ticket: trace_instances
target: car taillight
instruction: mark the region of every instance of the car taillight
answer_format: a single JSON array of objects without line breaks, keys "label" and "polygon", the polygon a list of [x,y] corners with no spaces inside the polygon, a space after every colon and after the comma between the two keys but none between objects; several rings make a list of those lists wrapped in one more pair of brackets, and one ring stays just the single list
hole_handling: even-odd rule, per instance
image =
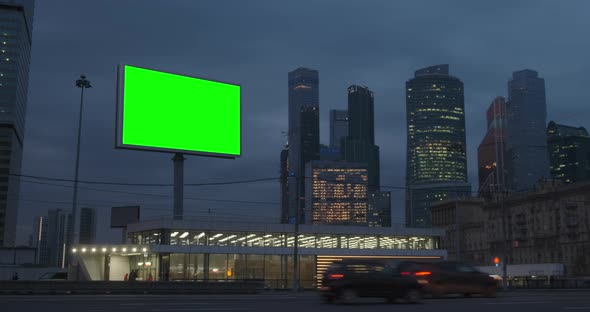
[{"label": "car taillight", "polygon": [[406,271],[400,273],[402,274],[400,275],[405,276],[410,276],[411,274],[411,272],[404,272]]},{"label": "car taillight", "polygon": [[418,272],[415,272],[414,275],[417,276],[428,276],[432,274],[431,272],[427,271],[422,271]]},{"label": "car taillight", "polygon": [[339,279],[344,278],[344,274],[329,274],[328,277],[330,279]]}]

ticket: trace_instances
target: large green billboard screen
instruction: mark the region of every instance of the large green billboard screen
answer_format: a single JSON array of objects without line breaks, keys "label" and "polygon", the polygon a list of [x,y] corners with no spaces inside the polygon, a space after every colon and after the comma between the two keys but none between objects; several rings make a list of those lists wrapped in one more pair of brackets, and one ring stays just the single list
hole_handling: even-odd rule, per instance
[{"label": "large green billboard screen", "polygon": [[120,148],[139,149],[233,158],[241,155],[241,112],[240,85],[232,84],[126,65],[120,65],[118,69],[116,147]]}]

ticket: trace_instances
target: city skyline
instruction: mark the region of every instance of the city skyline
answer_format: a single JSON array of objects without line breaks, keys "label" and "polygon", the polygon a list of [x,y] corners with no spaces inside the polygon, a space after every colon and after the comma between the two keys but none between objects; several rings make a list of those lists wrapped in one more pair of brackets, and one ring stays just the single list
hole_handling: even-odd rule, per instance
[{"label": "city skyline", "polygon": [[[319,4],[313,14],[291,5],[281,7],[261,2],[237,8],[245,17],[231,18],[218,6],[210,4],[172,4],[167,8],[147,3],[136,25],[122,30],[133,7],[130,3],[63,3],[54,7],[40,2],[35,13],[34,46],[32,57],[29,107],[23,166],[23,174],[70,179],[73,171],[75,119],[79,92],[72,84],[80,73],[85,73],[95,86],[88,92],[84,116],[80,180],[103,181],[172,183],[170,155],[116,151],[112,149],[114,70],[118,62],[133,62],[181,72],[192,72],[239,82],[244,86],[245,132],[244,157],[232,162],[190,157],[186,162],[186,183],[243,180],[262,177],[278,177],[279,152],[285,141],[280,132],[287,130],[285,74],[299,65],[316,69],[321,73],[320,142],[328,144],[328,109],[345,109],[346,87],[352,84],[367,85],[375,94],[375,143],[380,146],[382,185],[403,186],[405,159],[404,82],[416,68],[442,63],[452,64],[454,74],[465,82],[469,182],[475,185],[477,170],[475,151],[485,132],[483,112],[493,96],[505,95],[506,83],[513,71],[529,68],[539,71],[546,80],[549,119],[559,123],[586,126],[588,117],[583,105],[589,101],[588,96],[571,90],[580,90],[587,70],[584,59],[589,47],[571,37],[557,35],[567,27],[574,29],[573,37],[587,22],[578,15],[585,10],[571,6],[553,8],[564,13],[556,21],[560,27],[553,28],[540,22],[550,10],[515,6],[511,8],[505,25],[493,26],[497,35],[483,37],[479,34],[490,30],[486,25],[477,24],[469,29],[457,29],[457,23],[470,23],[508,10],[483,10],[478,6],[470,5],[459,8],[439,8],[459,11],[460,18],[451,22],[433,13],[423,13],[444,32],[437,35],[419,27],[410,35],[398,30],[421,10],[413,4],[403,10],[394,4],[367,7],[366,25],[351,27],[345,26],[344,20],[358,12],[352,4],[341,3],[342,17],[331,16],[329,4]],[[248,189],[203,187],[187,189],[186,197],[271,202],[275,205],[186,200],[187,213],[201,216],[211,209],[213,213],[269,222],[279,220],[279,182],[273,181],[249,185]],[[30,218],[22,216],[38,214],[49,208],[69,208],[71,188],[39,184],[58,181],[37,181],[23,183],[19,219],[19,243],[31,232]],[[87,190],[99,188],[117,191],[115,187],[82,185],[79,205],[96,206],[99,211],[99,227],[105,228],[108,207],[124,203],[141,204],[147,216],[166,215],[171,211],[171,199]],[[523,23],[519,13],[533,15],[521,30],[535,35],[528,41],[505,35],[515,23]],[[291,24],[283,24],[268,16],[280,17],[299,13],[311,22],[295,32]],[[392,190],[394,223],[402,223],[403,191]],[[127,187],[124,192],[171,195],[169,188]],[[277,26],[263,39],[256,33],[264,23],[245,24],[253,18]],[[556,46],[576,46],[576,48],[555,50],[554,45],[547,47],[538,32],[557,40]],[[153,19],[174,20],[167,32],[150,25]],[[451,40],[477,40],[478,46],[466,50]],[[147,30],[162,40],[156,44],[142,34]],[[313,28],[327,17],[334,22],[321,29]],[[96,29],[105,16],[110,16],[113,23]],[[234,39],[232,45],[216,40],[219,35]],[[350,48],[349,38],[357,36],[362,41]],[[228,23],[211,36],[220,19]],[[112,235],[101,233],[99,241],[108,240]],[[147,52],[138,57],[132,57],[139,49]],[[230,48],[237,44],[244,48],[238,52]],[[262,7],[272,15],[259,15]],[[397,42],[408,42],[401,50]],[[86,20],[84,29],[75,27]],[[265,40],[280,43],[270,46]],[[191,43],[186,37],[200,39]],[[114,38],[108,33],[121,33]],[[363,36],[375,32],[379,36]],[[131,46],[125,38],[133,38]],[[510,53],[504,48],[511,44]]]}]

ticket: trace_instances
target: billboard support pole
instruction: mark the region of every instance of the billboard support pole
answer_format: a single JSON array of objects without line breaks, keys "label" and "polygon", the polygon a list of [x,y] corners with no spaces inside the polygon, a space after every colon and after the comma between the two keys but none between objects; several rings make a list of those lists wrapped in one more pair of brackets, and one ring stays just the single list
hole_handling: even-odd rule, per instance
[{"label": "billboard support pole", "polygon": [[185,159],[182,153],[176,153],[172,159],[174,165],[173,176],[174,183],[173,190],[174,188],[173,211],[173,220],[183,220],[183,194],[184,184],[183,173],[184,161]]}]

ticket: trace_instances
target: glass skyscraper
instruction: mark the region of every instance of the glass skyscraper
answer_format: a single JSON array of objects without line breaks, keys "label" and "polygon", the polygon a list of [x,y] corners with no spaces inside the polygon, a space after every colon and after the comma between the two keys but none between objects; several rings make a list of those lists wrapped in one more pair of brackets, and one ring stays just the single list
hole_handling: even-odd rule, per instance
[{"label": "glass skyscraper", "polygon": [[445,64],[428,67],[415,71],[415,77],[406,82],[407,127],[406,214],[406,222],[408,226],[427,227],[431,225],[430,206],[432,202],[469,194],[471,190],[467,180],[464,97],[463,82],[456,77],[449,75],[449,66]]},{"label": "glass skyscraper", "polygon": [[546,120],[547,110],[545,95],[545,86],[544,79],[538,77],[538,72],[527,69],[513,73],[513,78],[508,83],[507,124],[507,151],[508,187],[514,191],[531,190],[540,179],[549,177],[549,162],[547,150]]},{"label": "glass skyscraper", "polygon": [[349,121],[348,118],[348,110],[341,110],[331,109],[330,112],[330,148],[334,148],[341,149],[342,140],[345,139],[348,134]]},{"label": "glass skyscraper", "polygon": [[487,131],[485,136],[478,148],[478,166],[479,188],[480,196],[487,197],[500,190],[505,186],[505,164],[506,140],[506,102],[505,98],[499,96],[494,99],[486,114],[487,124]]},{"label": "glass skyscraper", "polygon": [[374,130],[374,93],[364,86],[352,85],[348,89],[348,135],[344,141],[344,146],[342,146],[343,157],[345,161],[360,163],[366,163],[368,167],[368,186],[369,192],[379,191],[380,181],[379,147],[375,145]]},{"label": "glass skyscraper", "polygon": [[587,130],[583,127],[574,127],[561,125],[551,121],[547,128],[547,133],[548,147],[550,162],[550,171],[552,178],[567,183],[572,183],[586,181],[590,180],[590,136]]},{"label": "glass skyscraper", "polygon": [[288,73],[289,131],[288,129],[289,145],[289,153],[288,157],[289,175],[288,183],[289,187],[289,222],[293,222],[296,215],[298,215],[300,222],[304,220],[303,210],[305,203],[305,180],[308,178],[304,176],[306,163],[312,160],[318,160],[320,147],[319,140],[319,74],[317,70],[305,68],[299,68]]},{"label": "glass skyscraper", "polygon": [[11,246],[15,245],[18,204],[17,197],[19,193],[19,178],[13,175],[20,174],[24,134],[31,44],[34,1],[30,0],[10,1],[0,1],[0,246]]}]

